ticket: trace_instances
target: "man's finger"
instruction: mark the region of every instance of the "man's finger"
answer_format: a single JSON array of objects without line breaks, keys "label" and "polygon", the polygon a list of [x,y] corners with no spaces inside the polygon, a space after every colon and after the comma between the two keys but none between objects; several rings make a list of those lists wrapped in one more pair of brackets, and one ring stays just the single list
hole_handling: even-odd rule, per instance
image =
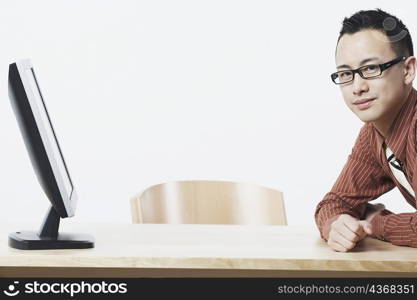
[{"label": "man's finger", "polygon": [[348,217],[342,219],[342,220],[346,227],[354,233],[360,236],[363,234],[363,229],[361,225],[358,221],[358,220],[350,216],[346,216]]},{"label": "man's finger", "polygon": [[334,241],[331,239],[329,239],[328,244],[333,250],[340,252],[346,252],[349,250],[347,249],[338,243]]},{"label": "man's finger", "polygon": [[333,231],[330,233],[330,237],[332,241],[336,242],[345,248],[349,250],[355,247],[356,243],[352,241],[347,239],[337,231]]},{"label": "man's finger", "polygon": [[350,241],[355,242],[356,242],[361,239],[362,236],[357,234],[353,232],[343,223],[340,229],[339,228],[337,229],[340,234],[345,238]]},{"label": "man's finger", "polygon": [[363,220],[359,222],[361,225],[366,234],[371,235],[372,233],[372,227],[370,223],[366,221]]}]

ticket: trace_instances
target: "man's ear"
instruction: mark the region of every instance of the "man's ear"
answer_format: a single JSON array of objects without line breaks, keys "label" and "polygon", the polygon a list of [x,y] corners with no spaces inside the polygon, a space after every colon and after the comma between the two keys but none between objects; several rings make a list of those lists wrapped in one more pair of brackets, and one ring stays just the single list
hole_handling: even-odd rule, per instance
[{"label": "man's ear", "polygon": [[409,56],[404,62],[404,83],[407,85],[412,83],[416,75],[417,63],[416,57],[414,56]]}]

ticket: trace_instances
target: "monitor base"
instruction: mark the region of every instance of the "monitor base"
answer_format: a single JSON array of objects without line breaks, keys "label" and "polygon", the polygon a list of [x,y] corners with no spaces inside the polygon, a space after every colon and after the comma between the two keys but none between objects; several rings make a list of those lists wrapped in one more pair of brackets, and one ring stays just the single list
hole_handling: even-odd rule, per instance
[{"label": "monitor base", "polygon": [[40,237],[38,233],[33,231],[24,231],[20,232],[14,232],[9,235],[9,245],[10,247],[22,250],[44,250],[51,249],[49,250],[58,249],[81,249],[94,248],[94,239],[91,235],[85,234],[72,234],[60,233],[57,238],[44,237]]}]

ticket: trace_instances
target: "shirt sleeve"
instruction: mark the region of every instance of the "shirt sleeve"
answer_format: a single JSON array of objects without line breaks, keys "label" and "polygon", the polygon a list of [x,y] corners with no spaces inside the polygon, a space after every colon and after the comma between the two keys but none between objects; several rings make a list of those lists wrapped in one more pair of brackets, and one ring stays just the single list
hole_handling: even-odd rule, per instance
[{"label": "shirt sleeve", "polygon": [[417,248],[417,213],[405,213],[395,214],[387,211],[383,211],[375,216],[371,222],[373,233],[373,237],[386,241],[390,242],[395,245],[402,246],[408,246],[412,247]]},{"label": "shirt sleeve", "polygon": [[[391,178],[385,173],[380,165],[371,151],[370,145],[371,141],[367,123],[361,129],[350,154],[340,174],[332,188],[317,205],[315,213],[315,220],[318,228],[323,239],[327,240],[328,233],[330,225],[340,214],[348,214],[358,219],[363,219],[365,212],[367,203],[377,198],[383,194],[393,189],[395,185]],[[379,226],[385,226],[377,221],[384,222],[380,217],[375,216],[372,221]]]}]

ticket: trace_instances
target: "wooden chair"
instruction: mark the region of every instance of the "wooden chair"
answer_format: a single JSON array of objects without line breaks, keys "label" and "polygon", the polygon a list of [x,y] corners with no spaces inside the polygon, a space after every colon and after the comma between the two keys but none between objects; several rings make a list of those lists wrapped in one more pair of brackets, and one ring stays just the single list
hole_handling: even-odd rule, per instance
[{"label": "wooden chair", "polygon": [[282,192],[253,184],[215,181],[179,181],[153,185],[131,199],[131,210],[133,223],[155,223],[178,224],[242,224],[287,225],[286,217]]}]

